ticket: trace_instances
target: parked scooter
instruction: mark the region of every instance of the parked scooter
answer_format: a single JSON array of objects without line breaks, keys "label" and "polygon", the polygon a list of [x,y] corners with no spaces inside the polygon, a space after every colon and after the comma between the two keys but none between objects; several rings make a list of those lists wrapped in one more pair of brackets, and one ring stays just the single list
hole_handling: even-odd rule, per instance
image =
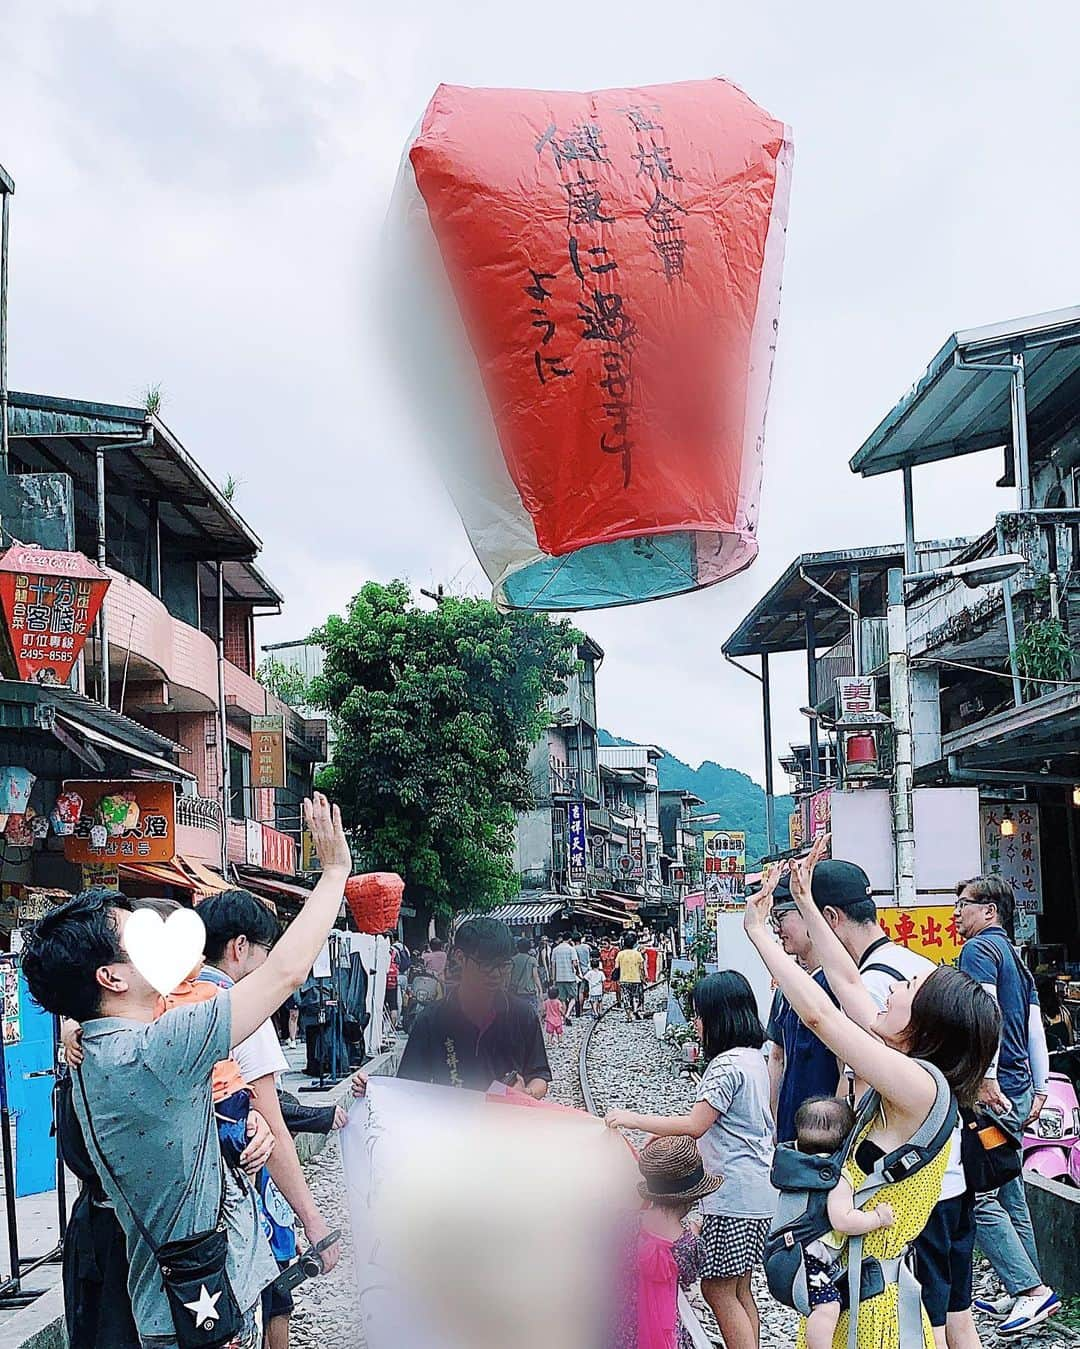
[{"label": "parked scooter", "polygon": [[1077,1050],[1073,1049],[1051,1055],[1052,1070],[1047,1081],[1047,1098],[1038,1117],[1025,1127],[1023,1138],[1023,1168],[1063,1184],[1080,1187],[1080,1108],[1075,1083],[1079,1064]]}]

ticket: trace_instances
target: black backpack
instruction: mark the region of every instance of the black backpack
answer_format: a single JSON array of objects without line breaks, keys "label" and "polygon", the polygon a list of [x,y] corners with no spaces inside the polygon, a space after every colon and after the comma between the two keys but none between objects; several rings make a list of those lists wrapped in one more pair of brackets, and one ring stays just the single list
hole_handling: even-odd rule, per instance
[{"label": "black backpack", "polygon": [[[839,1179],[852,1149],[880,1108],[880,1094],[872,1090],[866,1093],[859,1104],[855,1126],[842,1147],[833,1156],[823,1157],[799,1152],[794,1142],[781,1143],[775,1151],[770,1180],[779,1193],[777,1211],[765,1246],[764,1267],[770,1292],[778,1301],[805,1316],[811,1311],[804,1249],[832,1230],[827,1211],[828,1195]],[[846,1271],[839,1284],[843,1302],[850,1309],[849,1345],[854,1349],[859,1301],[881,1293],[889,1282],[899,1283],[900,1349],[922,1349],[921,1289],[902,1256],[888,1262],[862,1256],[863,1237],[851,1236],[846,1242],[846,1270],[858,1268],[861,1275],[852,1288]],[[908,1143],[881,1158],[855,1193],[855,1202],[860,1208],[883,1187],[912,1175],[937,1157],[949,1141],[957,1122],[957,1106],[950,1089],[937,1067],[919,1060],[935,1081],[936,1095],[929,1115]]]}]

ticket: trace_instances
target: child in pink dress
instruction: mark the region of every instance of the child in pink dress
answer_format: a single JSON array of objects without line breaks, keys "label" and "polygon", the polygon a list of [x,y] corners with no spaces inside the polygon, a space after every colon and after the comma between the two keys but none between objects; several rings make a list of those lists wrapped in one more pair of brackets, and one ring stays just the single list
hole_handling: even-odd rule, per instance
[{"label": "child in pink dress", "polygon": [[564,1026],[565,1010],[562,1002],[558,996],[558,989],[553,985],[547,989],[547,997],[543,1005],[544,1022],[545,1030],[552,1038],[552,1042],[561,1044]]},{"label": "child in pink dress", "polygon": [[637,1244],[637,1328],[636,1349],[689,1349],[691,1341],[679,1318],[677,1303],[679,1288],[689,1289],[699,1277],[705,1257],[699,1230],[685,1220],[696,1202],[719,1187],[722,1178],[705,1174],[695,1140],[681,1135],[653,1138],[642,1150],[638,1161],[643,1177],[640,1192],[648,1205],[642,1215]]}]

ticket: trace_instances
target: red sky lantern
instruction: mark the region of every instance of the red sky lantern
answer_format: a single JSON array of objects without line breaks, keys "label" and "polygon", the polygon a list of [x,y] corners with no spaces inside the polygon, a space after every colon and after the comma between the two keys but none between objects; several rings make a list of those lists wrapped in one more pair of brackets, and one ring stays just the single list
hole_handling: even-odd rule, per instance
[{"label": "red sky lantern", "polygon": [[792,149],[791,131],[729,82],[710,80],[586,93],[439,86],[402,165],[388,238],[402,250],[393,281],[402,361],[474,549],[505,608],[587,610],[654,599],[715,584],[751,565],[755,555],[767,402],[776,340]]},{"label": "red sky lantern", "polygon": [[49,550],[15,542],[0,558],[0,610],[3,614],[5,671],[24,681],[47,685],[66,685],[97,616],[110,583],[110,577],[81,553]]}]

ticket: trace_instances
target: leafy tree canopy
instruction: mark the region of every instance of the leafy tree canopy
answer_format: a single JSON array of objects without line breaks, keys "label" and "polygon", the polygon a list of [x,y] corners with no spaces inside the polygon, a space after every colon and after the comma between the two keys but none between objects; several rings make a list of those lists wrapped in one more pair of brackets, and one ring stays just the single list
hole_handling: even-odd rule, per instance
[{"label": "leafy tree canopy", "polygon": [[282,701],[292,707],[311,705],[310,682],[302,671],[284,664],[271,655],[260,664],[257,670],[258,681],[270,692]]},{"label": "leafy tree canopy", "polygon": [[336,737],[332,761],[321,781],[339,804],[365,867],[398,871],[405,878],[407,899],[422,914],[488,908],[517,892],[513,853],[515,811],[532,804],[526,758],[547,723],[547,700],[577,668],[576,648],[582,637],[567,622],[516,612],[501,615],[488,600],[446,597],[432,610],[415,607],[408,584],[398,579],[387,585],[369,582],[351,602],[346,616],[332,616],[312,637],[324,650],[324,672],[310,683],[311,702],[331,713]]}]

